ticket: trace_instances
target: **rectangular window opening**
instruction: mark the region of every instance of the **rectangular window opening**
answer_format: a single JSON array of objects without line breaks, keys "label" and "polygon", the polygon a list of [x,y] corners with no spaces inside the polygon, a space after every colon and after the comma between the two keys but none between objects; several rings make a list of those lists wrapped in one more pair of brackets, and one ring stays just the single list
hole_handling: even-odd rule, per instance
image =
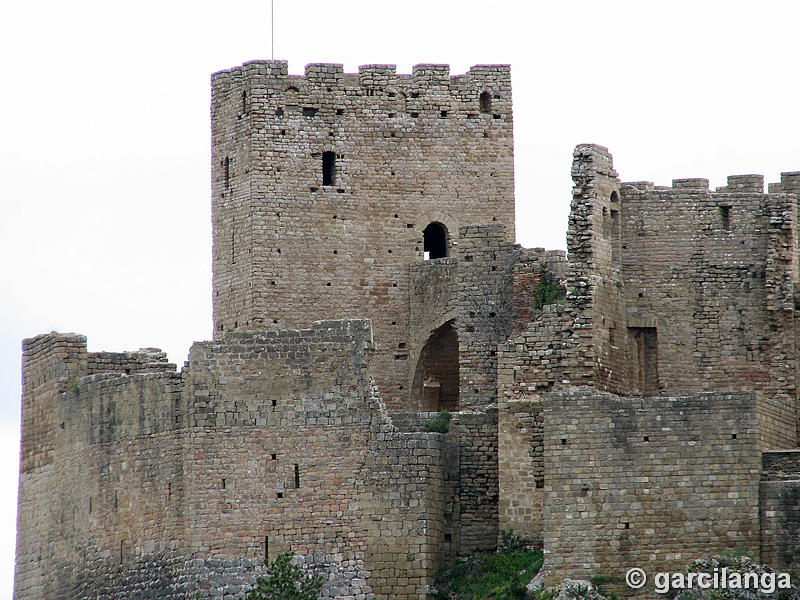
[{"label": "rectangular window opening", "polygon": [[633,383],[638,389],[639,393],[646,395],[658,394],[658,352],[657,327],[628,327],[633,349]]},{"label": "rectangular window opening", "polygon": [[295,488],[298,489],[300,488],[300,477],[299,466],[298,464],[294,464],[294,478]]},{"label": "rectangular window opening", "polygon": [[719,206],[720,223],[722,228],[725,230],[730,230],[730,206]]},{"label": "rectangular window opening", "polygon": [[335,185],[336,169],[336,161],[335,152],[327,151],[322,153],[323,186],[331,186]]}]

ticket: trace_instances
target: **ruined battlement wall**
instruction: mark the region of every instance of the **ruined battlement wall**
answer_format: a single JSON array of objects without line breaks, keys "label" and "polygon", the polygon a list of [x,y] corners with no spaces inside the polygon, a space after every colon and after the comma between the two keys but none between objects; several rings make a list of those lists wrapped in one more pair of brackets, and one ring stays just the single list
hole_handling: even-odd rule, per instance
[{"label": "ruined battlement wall", "polygon": [[[20,480],[15,595],[17,599],[60,597],[114,597],[123,589],[133,595],[176,584],[172,561],[183,537],[180,507],[183,456],[178,431],[183,427],[181,398],[182,380],[160,353],[86,353],[86,337],[71,334],[48,334],[23,342],[23,456]],[[156,372],[88,374],[90,369],[118,371],[130,368],[145,371],[151,361]]]},{"label": "ruined battlement wall", "polygon": [[563,577],[589,578],[593,575],[621,576],[633,565],[646,565],[647,572],[681,570],[689,560],[711,553],[736,549],[758,555],[760,545],[758,504],[761,463],[759,401],[755,392],[712,393],[695,396],[628,398],[580,387],[547,394],[544,404],[544,544],[547,568],[554,580]]},{"label": "ruined battlement wall", "polygon": [[395,359],[398,350],[411,345],[408,310],[410,290],[408,264],[424,261],[424,230],[429,223],[440,223],[446,230],[450,252],[459,243],[458,232],[462,226],[495,222],[505,225],[508,242],[514,231],[513,176],[513,131],[510,78],[508,66],[475,67],[465,76],[450,77],[445,66],[419,65],[410,76],[395,75],[393,66],[364,66],[358,75],[343,74],[340,65],[309,65],[305,77],[288,76],[286,62],[261,61],[217,74],[212,78],[214,282],[214,336],[226,330],[305,327],[318,318],[371,318],[377,345],[371,371],[388,406],[399,410],[407,408],[409,362]]},{"label": "ruined battlement wall", "polygon": [[177,367],[174,363],[169,363],[166,353],[157,348],[145,348],[135,352],[123,352],[119,353],[109,352],[88,353],[87,358],[87,371],[89,375],[101,373],[123,373],[128,375],[136,373],[169,372],[175,372]]},{"label": "ruined battlement wall", "polygon": [[[33,447],[21,478],[16,587],[17,599],[90,596],[106,600],[149,596],[174,600],[240,595],[262,571],[263,560],[289,550],[303,557],[308,568],[326,575],[323,597],[370,595],[379,598],[424,598],[446,551],[456,551],[452,538],[461,543],[486,542],[485,522],[471,509],[466,535],[445,527],[446,456],[465,452],[497,457],[480,441],[460,452],[437,433],[399,432],[392,424],[367,371],[373,344],[369,321],[321,321],[309,329],[227,334],[221,339],[194,344],[185,372],[105,373],[86,375],[89,360],[83,336],[58,335],[26,341],[26,403],[52,416],[41,433],[33,426],[35,445],[23,429],[23,446]],[[131,356],[103,357],[103,364],[132,365]],[[474,427],[494,430],[493,421],[483,419]]]},{"label": "ruined battlement wall", "polygon": [[[658,388],[662,390],[760,389],[795,396],[794,363],[793,282],[797,280],[794,252],[797,224],[796,197],[779,194],[764,194],[762,176],[730,176],[728,185],[710,193],[704,180],[676,180],[672,188],[651,188],[641,185],[623,186],[621,236],[623,245],[622,264],[628,327],[656,327],[658,331]],[[619,362],[634,363],[633,356],[627,355]]]},{"label": "ruined battlement wall", "polygon": [[[538,388],[558,380],[588,384],[625,395],[687,393],[716,390],[762,390],[770,400],[774,448],[793,447],[796,442],[796,365],[794,295],[798,274],[796,248],[797,217],[796,176],[787,172],[773,192],[765,195],[762,175],[730,176],[727,185],[711,192],[705,179],[677,179],[671,187],[657,187],[648,182],[620,183],[607,148],[582,144],[575,149],[572,172],[574,185],[568,236],[567,298],[560,316],[552,313],[519,334],[521,343],[555,356],[524,382]],[[552,331],[570,332],[557,337],[557,347],[552,347]]]}]

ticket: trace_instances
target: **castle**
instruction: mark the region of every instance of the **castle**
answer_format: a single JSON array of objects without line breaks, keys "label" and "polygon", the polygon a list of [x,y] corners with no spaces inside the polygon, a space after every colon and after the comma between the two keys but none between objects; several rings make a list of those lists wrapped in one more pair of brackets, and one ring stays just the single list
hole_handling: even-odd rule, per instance
[{"label": "castle", "polygon": [[[212,76],[213,340],[194,344],[181,371],[158,350],[89,353],[83,335],[50,333],[23,341],[22,443],[15,584],[16,600],[60,598],[235,598],[251,586],[266,560],[288,550],[326,579],[323,597],[355,600],[426,598],[438,567],[459,556],[496,546],[500,530],[511,530],[544,549],[547,577],[621,575],[632,566],[679,570],[693,559],[716,551],[744,550],[777,568],[797,568],[800,531],[800,452],[797,447],[799,173],[787,173],[765,193],[761,175],[731,176],[727,186],[711,191],[705,179],[678,179],[669,187],[620,182],[606,148],[580,144],[574,152],[567,254],[515,245],[511,78],[507,65],[478,66],[457,77],[444,65],[417,65],[411,75],[397,75],[392,65],[368,65],[349,75],[337,64],[310,64],[302,77],[290,75],[283,61],[256,61]],[[454,413],[448,433],[425,432],[422,421],[441,409]],[[563,282],[566,296],[546,304],[531,292],[550,282]]]}]

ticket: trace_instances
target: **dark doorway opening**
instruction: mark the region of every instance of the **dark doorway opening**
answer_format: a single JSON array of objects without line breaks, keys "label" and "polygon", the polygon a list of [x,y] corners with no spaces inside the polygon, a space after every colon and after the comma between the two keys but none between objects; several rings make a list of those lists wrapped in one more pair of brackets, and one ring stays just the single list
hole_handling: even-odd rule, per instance
[{"label": "dark doorway opening", "polygon": [[445,410],[457,410],[459,397],[459,350],[457,333],[455,328],[454,321],[448,321],[433,332],[424,345],[417,363],[413,384],[412,399],[416,401],[420,411],[431,412]]}]

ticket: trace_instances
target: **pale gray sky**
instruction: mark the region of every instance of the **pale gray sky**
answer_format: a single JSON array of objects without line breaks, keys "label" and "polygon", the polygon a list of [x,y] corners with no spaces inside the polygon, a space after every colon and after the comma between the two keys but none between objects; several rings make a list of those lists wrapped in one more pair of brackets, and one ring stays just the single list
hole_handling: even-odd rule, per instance
[{"label": "pale gray sky", "polygon": [[[0,97],[0,209],[0,455],[6,482],[17,472],[20,339],[51,330],[85,333],[92,351],[161,346],[181,366],[192,341],[210,337],[210,305],[209,73],[270,55],[269,0],[101,0],[7,0],[0,23],[0,66],[4,83]],[[366,63],[395,63],[404,74],[419,62],[450,63],[452,75],[465,72],[473,63],[511,63],[516,145],[517,238],[524,245],[563,249],[571,186],[569,175],[572,148],[579,142],[594,142],[609,146],[622,180],[649,180],[666,185],[678,177],[708,177],[716,187],[730,174],[761,173],[774,182],[782,171],[800,169],[800,37],[796,34],[800,5],[793,1],[630,0],[391,2],[341,0],[337,2],[275,0],[275,58],[288,60],[291,73],[302,73],[307,62],[342,62],[349,73]],[[11,597],[12,536],[0,539],[0,597]],[[15,520],[14,484],[0,498],[0,531],[10,531]]]}]

